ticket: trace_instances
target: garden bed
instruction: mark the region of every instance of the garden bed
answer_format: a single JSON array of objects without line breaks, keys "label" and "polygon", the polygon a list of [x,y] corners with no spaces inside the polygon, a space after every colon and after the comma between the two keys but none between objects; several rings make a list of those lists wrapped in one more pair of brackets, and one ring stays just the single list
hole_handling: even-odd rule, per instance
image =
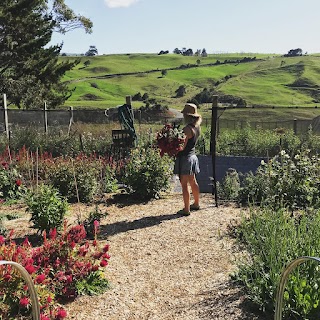
[{"label": "garden bed", "polygon": [[[201,319],[259,319],[249,312],[250,308],[244,305],[243,294],[229,283],[229,274],[235,270],[235,261],[242,253],[237,251],[234,241],[227,233],[230,222],[240,220],[241,209],[231,206],[221,206],[216,209],[212,195],[201,195],[202,210],[192,213],[188,218],[175,214],[182,206],[182,195],[174,193],[159,200],[154,200],[144,204],[129,202],[127,197],[110,198],[98,205],[102,211],[108,210],[109,215],[101,221],[101,241],[110,244],[110,261],[106,271],[111,287],[103,295],[78,297],[75,301],[65,306],[69,314],[68,319],[140,319],[186,320]],[[33,232],[26,217],[5,222],[7,228],[15,228],[15,236],[22,237]],[[83,215],[95,206],[83,205],[73,205],[68,220],[76,219],[78,214]],[[0,210],[22,212],[24,207],[15,205],[11,208],[3,206]]]}]

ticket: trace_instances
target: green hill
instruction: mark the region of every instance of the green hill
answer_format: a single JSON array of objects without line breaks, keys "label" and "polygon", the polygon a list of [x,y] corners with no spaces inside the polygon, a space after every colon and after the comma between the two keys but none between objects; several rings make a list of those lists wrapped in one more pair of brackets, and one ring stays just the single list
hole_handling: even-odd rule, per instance
[{"label": "green hill", "polygon": [[[315,116],[314,110],[300,110],[300,108],[320,106],[320,57],[316,55],[297,57],[285,57],[263,54],[245,54],[211,55],[204,57],[189,57],[173,54],[160,55],[152,54],[122,54],[117,55],[107,55],[92,57],[81,57],[81,62],[76,68],[66,74],[65,79],[74,90],[73,94],[65,105],[70,106],[88,108],[107,108],[116,106],[124,103],[126,95],[142,94],[147,93],[149,97],[164,105],[177,108],[200,92],[205,88],[213,89],[222,95],[230,95],[244,99],[248,105],[294,107],[299,106],[299,117],[308,118]],[[183,97],[177,98],[175,92],[181,85],[185,86],[186,92]],[[234,62],[240,60],[247,56],[253,60],[247,62]],[[136,108],[144,104],[136,101],[133,104]],[[273,111],[278,116],[285,112],[279,111]],[[166,70],[166,74],[162,76],[162,70]],[[72,59],[69,57],[62,57],[62,59]],[[201,110],[205,113],[205,107]]]}]

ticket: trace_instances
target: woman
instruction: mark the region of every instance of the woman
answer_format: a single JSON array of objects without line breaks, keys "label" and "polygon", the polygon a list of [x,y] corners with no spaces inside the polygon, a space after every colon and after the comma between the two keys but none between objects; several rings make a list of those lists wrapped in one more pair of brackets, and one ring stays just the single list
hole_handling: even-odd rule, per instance
[{"label": "woman", "polygon": [[[199,186],[196,179],[195,175],[200,172],[198,159],[195,153],[195,146],[200,134],[200,125],[202,120],[201,116],[197,112],[197,107],[195,104],[187,103],[182,111],[186,125],[183,129],[186,137],[183,150],[178,153],[175,163],[174,169],[174,173],[179,175],[180,182],[182,187],[183,198],[184,204],[184,208],[177,213],[190,216],[190,210],[199,210],[200,208],[199,200],[200,194]],[[190,185],[194,199],[194,203],[190,205],[190,195],[188,187]]]}]

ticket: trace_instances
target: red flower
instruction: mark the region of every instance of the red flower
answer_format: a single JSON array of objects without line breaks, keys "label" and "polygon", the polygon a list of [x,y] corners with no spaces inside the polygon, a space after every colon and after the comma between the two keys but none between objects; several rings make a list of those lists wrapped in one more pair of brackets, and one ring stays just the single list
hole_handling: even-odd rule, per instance
[{"label": "red flower", "polygon": [[24,308],[28,306],[29,304],[29,299],[26,297],[22,297],[19,302],[19,305]]},{"label": "red flower", "polygon": [[64,309],[60,308],[57,313],[55,317],[56,320],[59,320],[65,318],[67,315],[67,313]]},{"label": "red flower", "polygon": [[106,244],[103,249],[104,253],[105,252],[109,251],[109,244]]},{"label": "red flower", "polygon": [[108,261],[104,260],[103,260],[100,262],[100,266],[103,267],[104,267],[108,265]]},{"label": "red flower", "polygon": [[40,320],[50,320],[50,318],[44,314],[40,314]]},{"label": "red flower", "polygon": [[18,187],[21,186],[22,182],[21,179],[17,179],[16,182],[16,184]]},{"label": "red flower", "polygon": [[0,245],[4,244],[5,242],[5,237],[1,235],[0,236]]},{"label": "red flower", "polygon": [[29,264],[30,265],[25,266],[25,268],[29,274],[31,274],[35,272],[36,270],[36,269],[33,265]]},{"label": "red flower", "polygon": [[35,280],[36,282],[36,283],[40,284],[41,283],[45,280],[46,276],[43,274],[41,274],[37,276]]}]

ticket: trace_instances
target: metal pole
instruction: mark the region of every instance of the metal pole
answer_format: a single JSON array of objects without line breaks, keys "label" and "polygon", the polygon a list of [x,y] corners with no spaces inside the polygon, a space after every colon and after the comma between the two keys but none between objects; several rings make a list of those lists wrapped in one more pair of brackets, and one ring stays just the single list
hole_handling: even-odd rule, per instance
[{"label": "metal pole", "polygon": [[296,259],[291,262],[284,270],[281,275],[279,285],[277,291],[276,298],[275,313],[274,320],[281,320],[282,318],[282,312],[283,298],[285,286],[289,276],[290,272],[296,267],[302,263],[308,261],[314,261],[320,263],[320,258],[316,257],[303,256]]},{"label": "metal pole", "polygon": [[214,95],[216,96],[213,96],[212,108],[211,125],[211,134],[210,149],[210,153],[212,157],[212,164],[213,184],[212,195],[214,195],[215,199],[216,207],[218,207],[217,185],[216,180],[216,146],[217,128],[217,124],[218,118],[217,114],[218,110],[218,96]]},{"label": "metal pole", "polygon": [[3,94],[4,111],[4,125],[6,133],[7,138],[9,141],[10,137],[9,127],[8,114],[7,103],[6,94]]},{"label": "metal pole", "polygon": [[47,104],[48,103],[44,102],[44,128],[46,135],[48,132],[48,119],[47,108]]},{"label": "metal pole", "polygon": [[32,279],[26,269],[21,265],[15,262],[9,261],[0,261],[0,265],[10,265],[19,271],[23,278],[26,282],[28,286],[28,290],[31,298],[32,304],[32,312],[33,320],[40,320],[40,306],[37,293],[34,286]]}]

